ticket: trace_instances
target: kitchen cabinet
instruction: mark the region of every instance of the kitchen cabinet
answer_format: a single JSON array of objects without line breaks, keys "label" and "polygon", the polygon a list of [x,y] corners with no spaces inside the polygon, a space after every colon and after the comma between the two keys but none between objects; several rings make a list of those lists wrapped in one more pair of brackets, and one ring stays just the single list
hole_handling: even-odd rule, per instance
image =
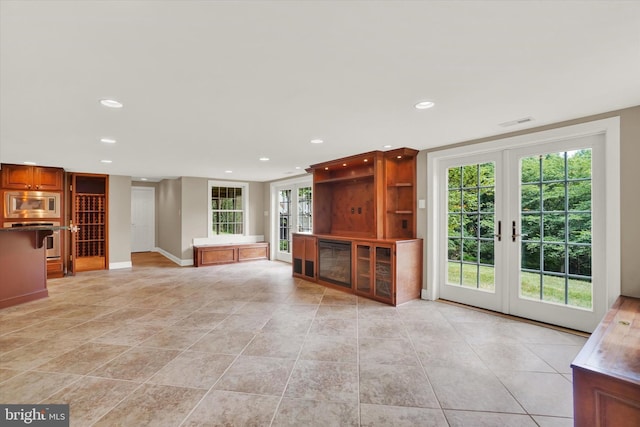
[{"label": "kitchen cabinet", "polygon": [[1,172],[2,178],[2,187],[5,189],[13,189],[39,191],[62,191],[63,183],[64,171],[60,168],[20,165],[8,164],[2,164],[2,168]]},{"label": "kitchen cabinet", "polygon": [[74,272],[108,269],[108,175],[74,173],[72,177],[71,198],[72,220],[73,224],[78,230],[72,233],[72,267]]},{"label": "kitchen cabinet", "polygon": [[317,238],[314,236],[294,233],[292,237],[293,271],[293,275],[310,280],[315,280],[317,277],[317,271],[316,267],[317,263]]}]

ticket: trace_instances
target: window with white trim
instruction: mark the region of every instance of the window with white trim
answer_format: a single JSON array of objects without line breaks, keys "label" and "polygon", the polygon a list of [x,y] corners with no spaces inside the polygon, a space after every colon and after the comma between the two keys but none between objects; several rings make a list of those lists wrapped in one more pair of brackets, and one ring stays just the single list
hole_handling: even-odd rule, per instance
[{"label": "window with white trim", "polygon": [[248,183],[220,181],[209,181],[209,237],[220,235],[245,235],[247,231],[248,186]]}]

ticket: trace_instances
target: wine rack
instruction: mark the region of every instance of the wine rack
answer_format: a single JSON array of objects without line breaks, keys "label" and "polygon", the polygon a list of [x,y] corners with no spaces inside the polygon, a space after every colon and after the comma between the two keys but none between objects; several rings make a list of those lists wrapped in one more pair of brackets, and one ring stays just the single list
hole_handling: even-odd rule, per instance
[{"label": "wine rack", "polygon": [[107,268],[108,237],[108,220],[107,177],[102,175],[76,174],[74,178],[73,193],[73,222],[79,228],[75,234],[74,251],[75,271],[83,271]]}]

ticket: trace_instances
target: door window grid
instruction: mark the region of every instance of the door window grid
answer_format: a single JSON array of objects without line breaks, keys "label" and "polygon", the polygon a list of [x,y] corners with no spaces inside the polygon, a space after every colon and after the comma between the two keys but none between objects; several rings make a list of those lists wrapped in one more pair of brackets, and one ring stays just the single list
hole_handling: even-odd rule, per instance
[{"label": "door window grid", "polygon": [[308,186],[309,187],[302,187],[298,188],[298,219],[297,224],[298,232],[312,232],[312,187]]},{"label": "door window grid", "polygon": [[521,243],[522,247],[520,292],[522,297],[592,309],[591,236],[591,148],[577,151],[554,153],[521,159]]},{"label": "door window grid", "polygon": [[289,253],[290,251],[290,233],[291,199],[291,190],[280,190],[279,193],[279,251]]},{"label": "door window grid", "polygon": [[448,283],[495,292],[494,246],[495,200],[495,166],[493,162],[449,168],[447,172],[448,182]]},{"label": "door window grid", "polygon": [[212,220],[211,229],[213,235],[230,234],[244,234],[243,187],[233,187],[211,186],[211,200]]}]

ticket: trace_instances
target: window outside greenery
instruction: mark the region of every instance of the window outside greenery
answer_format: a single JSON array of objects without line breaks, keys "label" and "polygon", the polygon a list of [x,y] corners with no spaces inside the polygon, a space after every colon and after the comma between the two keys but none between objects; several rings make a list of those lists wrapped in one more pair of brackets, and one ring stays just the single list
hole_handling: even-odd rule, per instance
[{"label": "window outside greenery", "polygon": [[244,188],[235,186],[220,186],[212,185],[210,199],[212,215],[211,231],[213,235],[240,235],[244,234]]},{"label": "window outside greenery", "polygon": [[588,308],[592,307],[591,269],[592,191],[591,168],[591,148],[575,151],[553,153],[521,159],[521,243],[522,247],[521,270],[521,296],[556,303]]},{"label": "window outside greenery", "polygon": [[312,186],[302,187],[298,188],[298,232],[312,232]]},{"label": "window outside greenery", "polygon": [[490,291],[495,291],[494,260],[495,180],[495,163],[484,163],[450,168],[448,170],[448,283]]}]

